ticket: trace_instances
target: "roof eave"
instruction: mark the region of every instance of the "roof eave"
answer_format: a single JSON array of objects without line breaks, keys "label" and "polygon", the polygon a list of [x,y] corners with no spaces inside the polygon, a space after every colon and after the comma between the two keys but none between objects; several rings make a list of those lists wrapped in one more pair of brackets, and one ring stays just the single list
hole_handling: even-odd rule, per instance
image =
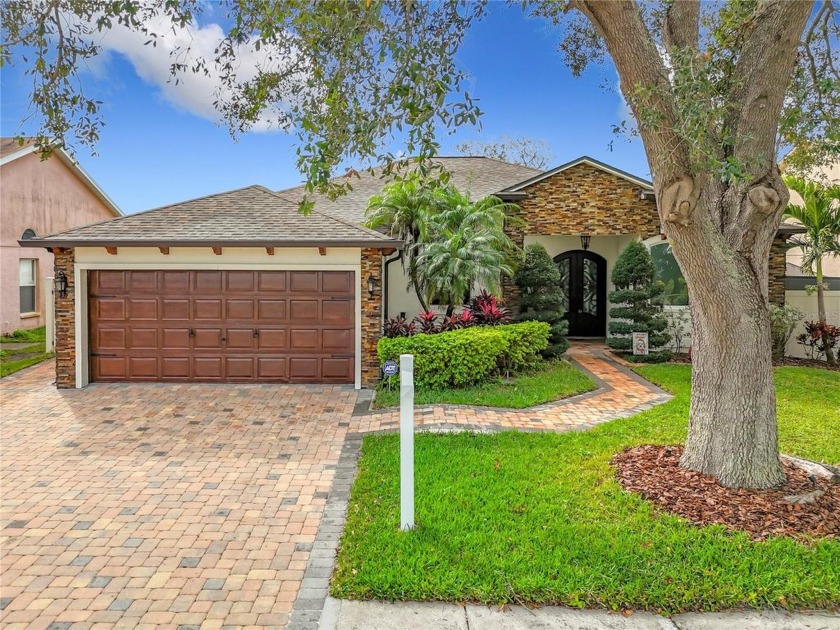
[{"label": "roof eave", "polygon": [[155,239],[143,240],[131,239],[127,240],[115,239],[39,239],[35,238],[27,240],[18,240],[19,244],[24,247],[66,248],[89,247],[211,247],[254,247],[258,248],[269,247],[303,248],[332,247],[352,247],[386,249],[402,249],[403,241],[392,239],[304,240],[199,240]]}]

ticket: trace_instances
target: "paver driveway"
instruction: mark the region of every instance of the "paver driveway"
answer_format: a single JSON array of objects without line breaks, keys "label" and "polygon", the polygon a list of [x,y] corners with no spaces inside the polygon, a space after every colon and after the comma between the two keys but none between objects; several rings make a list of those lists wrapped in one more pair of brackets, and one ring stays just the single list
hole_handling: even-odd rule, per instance
[{"label": "paver driveway", "polygon": [[[399,416],[394,410],[352,416],[358,393],[345,386],[98,384],[82,390],[56,390],[53,386],[54,363],[48,362],[0,381],[0,551],[0,623],[5,628],[173,627],[280,627],[317,628],[338,541],[362,433],[395,430]],[[417,409],[417,430],[531,430],[560,432],[585,428],[634,413],[668,399],[667,395],[606,358],[598,345],[578,344],[568,354],[599,380],[599,391],[521,411],[436,405]]]},{"label": "paver driveway", "polygon": [[5,628],[132,627],[142,624],[213,627],[254,625],[282,627],[286,623],[306,568],[357,394],[346,386],[94,385],[82,390],[57,391],[51,384],[55,366],[50,362],[2,381],[2,522],[2,624]]}]

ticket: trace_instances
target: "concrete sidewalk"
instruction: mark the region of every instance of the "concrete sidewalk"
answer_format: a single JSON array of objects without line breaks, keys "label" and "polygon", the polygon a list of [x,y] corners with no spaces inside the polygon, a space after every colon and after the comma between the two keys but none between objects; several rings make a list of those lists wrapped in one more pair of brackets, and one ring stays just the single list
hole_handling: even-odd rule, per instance
[{"label": "concrete sidewalk", "polygon": [[531,610],[517,605],[502,613],[495,607],[433,603],[415,603],[358,602],[327,598],[320,622],[319,630],[840,630],[840,615],[826,612],[811,612],[791,613],[772,611],[753,611],[699,614],[695,613],[683,614],[669,618],[651,613],[639,612],[628,616],[597,610],[581,610],[552,606]]}]

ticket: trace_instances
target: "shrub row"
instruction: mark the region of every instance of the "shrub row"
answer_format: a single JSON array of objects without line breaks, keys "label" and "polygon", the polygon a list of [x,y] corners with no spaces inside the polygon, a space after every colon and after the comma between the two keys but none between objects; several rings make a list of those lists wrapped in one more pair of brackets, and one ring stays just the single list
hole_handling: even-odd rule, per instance
[{"label": "shrub row", "polygon": [[515,372],[537,365],[542,351],[547,347],[550,329],[549,325],[543,322],[530,321],[521,323],[487,327],[476,327],[434,334],[419,334],[409,337],[381,338],[378,344],[378,356],[382,363],[388,360],[398,361],[400,354],[414,354],[414,375],[416,387],[433,388],[463,387],[480,383],[507,372]]}]

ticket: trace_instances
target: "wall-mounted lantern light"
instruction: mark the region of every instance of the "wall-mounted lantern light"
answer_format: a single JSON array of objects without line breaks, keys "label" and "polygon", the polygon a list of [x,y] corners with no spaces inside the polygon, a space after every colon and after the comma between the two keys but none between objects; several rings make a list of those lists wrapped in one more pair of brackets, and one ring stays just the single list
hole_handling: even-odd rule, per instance
[{"label": "wall-mounted lantern light", "polygon": [[57,295],[61,298],[66,298],[68,290],[68,280],[66,275],[63,270],[58,270],[55,275],[54,282],[55,291]]},{"label": "wall-mounted lantern light", "polygon": [[380,281],[379,278],[371,274],[367,280],[367,288],[369,296],[372,297],[375,295],[377,287]]},{"label": "wall-mounted lantern light", "polygon": [[590,242],[591,236],[587,234],[583,234],[581,235],[580,236],[581,246],[584,251],[588,251],[590,244]]}]

